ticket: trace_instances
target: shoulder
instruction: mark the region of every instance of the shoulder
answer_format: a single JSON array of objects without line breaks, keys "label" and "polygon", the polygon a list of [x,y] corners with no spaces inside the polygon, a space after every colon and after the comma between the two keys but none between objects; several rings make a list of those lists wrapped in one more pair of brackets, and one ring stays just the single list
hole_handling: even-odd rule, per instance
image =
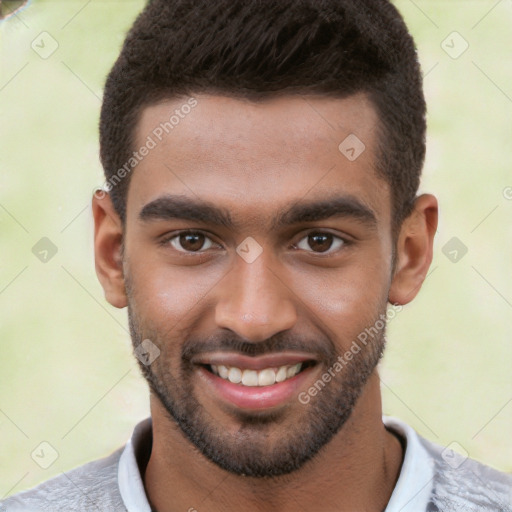
[{"label": "shoulder", "polygon": [[512,475],[504,473],[454,451],[450,447],[446,448],[418,436],[423,446],[431,458],[434,469],[434,477],[432,497],[432,511],[449,511],[464,512],[489,511],[512,512]]},{"label": "shoulder", "polygon": [[55,477],[33,488],[10,497],[0,503],[0,512],[41,512],[61,510],[72,512],[95,510],[125,511],[121,496],[118,489],[118,463],[124,448],[123,446],[109,456],[86,464]]},{"label": "shoulder", "polygon": [[[395,497],[390,510],[426,510],[430,512],[512,512],[512,475],[500,472],[479,462],[452,450],[452,446],[444,447],[425,439],[406,423],[396,418],[384,416],[383,421],[387,428],[398,434],[405,442],[405,455]],[[463,447],[457,447],[462,452]],[[408,508],[409,503],[413,504]]]}]

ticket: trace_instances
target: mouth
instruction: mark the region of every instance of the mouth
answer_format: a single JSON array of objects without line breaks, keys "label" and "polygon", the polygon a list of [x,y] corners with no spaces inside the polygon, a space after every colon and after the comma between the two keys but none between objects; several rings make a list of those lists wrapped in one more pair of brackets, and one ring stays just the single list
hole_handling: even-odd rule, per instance
[{"label": "mouth", "polygon": [[264,387],[287,381],[306,369],[316,364],[315,361],[307,361],[302,363],[284,365],[277,367],[269,367],[257,370],[232,366],[208,364],[202,366],[207,370],[217,376],[232,383],[248,387]]},{"label": "mouth", "polygon": [[319,365],[317,360],[311,357],[312,354],[282,353],[275,355],[269,355],[256,358],[234,354],[218,354],[204,355],[199,359],[192,361],[195,365],[199,376],[208,394],[212,395],[216,399],[235,407],[250,410],[259,410],[273,408],[289,402],[302,389],[306,389],[307,382],[315,372],[315,368]]}]

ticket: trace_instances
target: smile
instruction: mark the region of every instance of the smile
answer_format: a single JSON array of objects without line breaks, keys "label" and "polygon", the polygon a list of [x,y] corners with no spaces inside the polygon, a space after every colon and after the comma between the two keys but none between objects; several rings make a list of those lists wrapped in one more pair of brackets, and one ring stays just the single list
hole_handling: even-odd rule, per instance
[{"label": "smile", "polygon": [[249,410],[263,410],[284,405],[294,399],[299,392],[307,387],[308,383],[319,370],[318,360],[312,358],[312,354],[289,353],[271,354],[259,357],[251,357],[241,354],[223,353],[205,354],[193,360],[198,371],[197,375],[206,386],[205,390],[212,398],[239,408]]},{"label": "smile", "polygon": [[265,368],[259,371],[248,369],[243,369],[236,367],[230,367],[223,365],[209,365],[212,373],[234,384],[239,384],[243,386],[254,387],[262,387],[269,386],[286,381],[298,374],[307,363],[297,363],[297,364],[281,366],[277,368],[275,367]]}]

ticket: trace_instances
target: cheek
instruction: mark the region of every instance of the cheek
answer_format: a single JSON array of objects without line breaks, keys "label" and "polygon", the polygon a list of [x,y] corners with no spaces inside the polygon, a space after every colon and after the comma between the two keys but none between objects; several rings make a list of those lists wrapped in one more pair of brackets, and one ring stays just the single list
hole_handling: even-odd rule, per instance
[{"label": "cheek", "polygon": [[320,328],[346,343],[374,322],[376,317],[385,309],[389,288],[389,278],[386,265],[382,264],[373,265],[365,261],[360,263],[336,269],[331,269],[327,272],[312,272],[306,275],[302,273],[296,273],[293,289],[296,294],[307,307],[306,314],[310,315]]},{"label": "cheek", "polygon": [[131,269],[138,269],[131,274],[133,294],[139,312],[142,318],[149,320],[159,328],[162,327],[168,330],[178,323],[185,324],[193,318],[198,310],[202,309],[208,300],[209,295],[221,281],[222,272],[218,269],[198,271],[197,267],[176,267],[156,262],[141,264],[132,258],[130,266]]}]

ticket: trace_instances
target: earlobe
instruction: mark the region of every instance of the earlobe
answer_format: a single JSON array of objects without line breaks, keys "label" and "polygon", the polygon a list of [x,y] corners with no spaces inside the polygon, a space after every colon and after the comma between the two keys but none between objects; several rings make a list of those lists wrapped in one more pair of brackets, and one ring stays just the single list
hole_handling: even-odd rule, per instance
[{"label": "earlobe", "polygon": [[122,254],[123,226],[120,218],[114,208],[109,193],[102,192],[93,194],[92,203],[92,208],[94,220],[94,248],[96,273],[103,288],[106,300],[112,305],[120,309],[127,305],[123,267]]},{"label": "earlobe", "polygon": [[437,200],[432,194],[424,194],[416,198],[413,212],[404,220],[398,237],[396,251],[396,266],[390,288],[388,299],[390,303],[403,305],[412,301],[419,291],[432,261],[433,253],[433,240],[437,229],[438,215],[438,207]]}]

